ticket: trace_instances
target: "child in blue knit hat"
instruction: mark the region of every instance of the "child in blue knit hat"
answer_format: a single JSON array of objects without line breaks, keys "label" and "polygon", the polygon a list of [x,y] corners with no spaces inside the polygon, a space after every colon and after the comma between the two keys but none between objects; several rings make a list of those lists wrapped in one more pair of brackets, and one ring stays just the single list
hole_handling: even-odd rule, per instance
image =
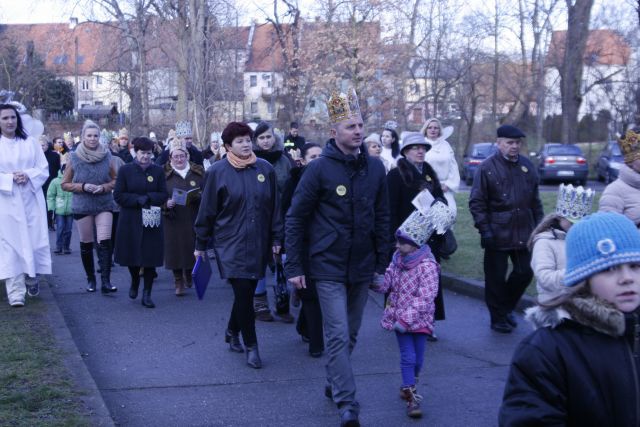
[{"label": "child in blue knit hat", "polygon": [[507,426],[544,425],[598,426],[605,425],[640,426],[640,309],[640,233],[629,219],[617,213],[598,213],[586,217],[571,227],[566,237],[566,251],[567,263],[564,279],[565,291],[554,299],[527,311],[527,317],[537,329],[520,343],[514,354],[499,416],[499,424]]}]

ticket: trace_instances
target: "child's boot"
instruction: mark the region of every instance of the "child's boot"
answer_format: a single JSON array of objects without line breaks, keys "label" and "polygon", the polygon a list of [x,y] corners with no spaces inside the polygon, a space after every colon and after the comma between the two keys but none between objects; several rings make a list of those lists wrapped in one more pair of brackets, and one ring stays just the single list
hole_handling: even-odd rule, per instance
[{"label": "child's boot", "polygon": [[422,411],[420,407],[420,403],[422,400],[422,396],[418,395],[415,386],[411,386],[409,387],[402,387],[400,392],[404,395],[403,397],[407,404],[407,415],[412,418],[422,418]]}]

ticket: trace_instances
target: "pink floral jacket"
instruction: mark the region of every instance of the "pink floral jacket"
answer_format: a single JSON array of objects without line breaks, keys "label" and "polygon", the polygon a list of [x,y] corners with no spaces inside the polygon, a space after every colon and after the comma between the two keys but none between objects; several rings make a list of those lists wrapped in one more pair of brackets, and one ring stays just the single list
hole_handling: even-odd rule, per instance
[{"label": "pink floral jacket", "polygon": [[372,288],[377,292],[382,293],[390,292],[381,322],[382,328],[393,331],[393,324],[397,321],[401,322],[409,332],[420,332],[429,333],[433,332],[435,306],[434,302],[439,286],[438,279],[440,267],[432,258],[425,258],[415,267],[411,269],[401,269],[392,262],[386,271],[383,284]]}]

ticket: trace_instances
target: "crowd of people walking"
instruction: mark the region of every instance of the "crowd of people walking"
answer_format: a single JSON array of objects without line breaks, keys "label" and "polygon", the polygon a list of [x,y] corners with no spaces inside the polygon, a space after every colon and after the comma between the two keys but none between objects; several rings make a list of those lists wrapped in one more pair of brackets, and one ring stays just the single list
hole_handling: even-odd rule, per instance
[{"label": "crowd of people walking", "polygon": [[[12,104],[0,104],[0,227],[2,250],[0,273],[10,306],[24,306],[26,294],[38,295],[36,276],[52,273],[48,230],[55,231],[53,254],[61,259],[73,252],[70,245],[73,223],[77,231],[87,292],[96,292],[99,273],[101,294],[108,297],[126,284],[112,283],[111,270],[115,264],[129,269],[128,297],[135,300],[143,283],[141,305],[153,309],[152,292],[159,266],[171,271],[176,297],[183,297],[194,284],[193,265],[213,258],[221,278],[229,283],[234,295],[223,337],[231,352],[244,353],[247,366],[262,369],[256,321],[296,322],[290,307],[301,304],[296,326],[312,358],[326,357],[325,395],[337,405],[342,426],[358,426],[360,409],[351,359],[370,289],[386,295],[380,325],[395,334],[400,355],[401,393],[409,418],[423,416],[418,381],[424,365],[427,341],[438,341],[435,322],[446,319],[440,264],[455,252],[454,221],[460,209],[455,200],[461,181],[454,151],[447,140],[452,130],[433,117],[426,121],[420,132],[399,132],[397,122],[388,121],[379,132],[366,136],[356,92],[334,92],[327,101],[331,138],[321,143],[307,142],[294,122],[284,140],[269,123],[230,122],[221,132],[214,132],[205,151],[196,146],[190,121],[178,122],[163,145],[153,135],[130,138],[125,127],[113,135],[87,119],[76,141],[69,133],[49,141],[45,134],[38,139],[26,133],[19,108]],[[600,213],[591,213],[596,193],[587,188],[560,185],[555,211],[545,216],[539,194],[537,170],[521,152],[525,133],[507,123],[496,130],[496,152],[478,167],[470,193],[468,206],[484,253],[485,299],[493,332],[508,334],[519,326],[513,313],[527,286],[536,278],[538,305],[526,313],[537,329],[520,344],[514,355],[499,417],[500,425],[567,424],[638,425],[638,387],[640,279],[640,206],[640,129],[631,129],[619,140],[627,164],[620,169],[620,177],[606,188],[599,203]],[[270,274],[287,282],[270,300],[266,284]]]}]

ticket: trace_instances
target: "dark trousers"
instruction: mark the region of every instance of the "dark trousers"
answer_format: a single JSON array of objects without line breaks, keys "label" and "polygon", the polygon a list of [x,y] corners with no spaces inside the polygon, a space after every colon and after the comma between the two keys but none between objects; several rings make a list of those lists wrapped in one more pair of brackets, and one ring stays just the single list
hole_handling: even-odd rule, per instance
[{"label": "dark trousers", "polygon": [[[485,290],[485,301],[490,313],[492,323],[504,320],[506,315],[514,310],[519,300],[530,283],[533,276],[533,272],[530,265],[531,261],[531,254],[527,249],[505,251],[485,249],[484,258]],[[507,278],[508,262],[511,258],[513,269]]]},{"label": "dark trousers", "polygon": [[231,285],[234,293],[234,300],[231,313],[228,324],[228,329],[235,334],[241,332],[245,346],[251,346],[257,344],[257,338],[255,328],[255,316],[253,304],[253,298],[257,284],[257,280],[243,279],[228,279]]}]

